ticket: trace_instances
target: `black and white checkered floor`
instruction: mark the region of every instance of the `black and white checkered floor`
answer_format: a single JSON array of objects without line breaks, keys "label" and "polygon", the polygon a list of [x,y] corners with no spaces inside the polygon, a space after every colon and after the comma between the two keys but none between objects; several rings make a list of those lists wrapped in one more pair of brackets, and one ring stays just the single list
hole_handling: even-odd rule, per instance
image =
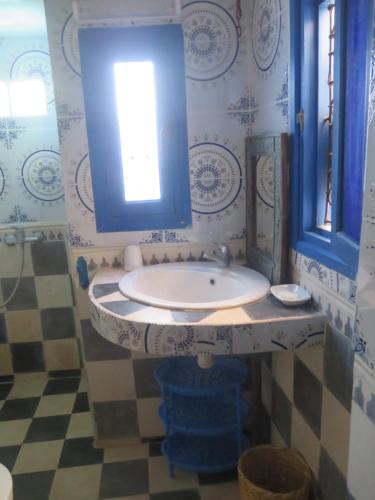
[{"label": "black and white checkered floor", "polygon": [[19,380],[14,384],[0,384],[0,460],[12,473],[14,485],[14,500],[79,500],[120,499],[133,500],[238,500],[239,495],[235,472],[216,475],[197,475],[183,471],[176,471],[176,479],[170,479],[164,459],[160,453],[160,444],[156,442],[99,449],[93,447],[93,429],[84,380],[79,378]]}]

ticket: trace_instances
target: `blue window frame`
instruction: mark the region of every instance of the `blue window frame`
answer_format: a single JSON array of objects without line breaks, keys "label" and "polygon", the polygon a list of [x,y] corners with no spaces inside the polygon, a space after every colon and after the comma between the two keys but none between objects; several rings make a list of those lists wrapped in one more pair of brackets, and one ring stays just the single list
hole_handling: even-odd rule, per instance
[{"label": "blue window frame", "polygon": [[335,0],[334,73],[334,92],[331,212],[331,223],[329,230],[320,222],[322,210],[322,201],[325,197],[322,179],[325,165],[327,138],[322,132],[322,120],[319,99],[322,91],[327,85],[327,76],[322,77],[321,70],[320,22],[321,7],[327,0],[291,0],[291,42],[292,128],[292,245],[298,251],[354,279],[357,273],[361,220],[363,179],[365,160],[369,69],[372,28],[372,0]]},{"label": "blue window frame", "polygon": [[[186,107],[183,33],[180,25],[165,25],[124,28],[92,28],[79,30],[79,41],[91,170],[97,231],[101,232],[177,228],[183,228],[191,225],[191,212]],[[159,173],[158,180],[160,192],[149,199],[134,199],[125,196],[124,186],[127,181],[124,164],[126,155],[122,149],[124,142],[120,129],[118,94],[121,90],[120,80],[115,74],[120,66],[121,78],[127,77],[123,70],[136,67],[127,64],[114,67],[116,63],[137,63],[141,62],[152,64],[156,114],[156,137]]]}]

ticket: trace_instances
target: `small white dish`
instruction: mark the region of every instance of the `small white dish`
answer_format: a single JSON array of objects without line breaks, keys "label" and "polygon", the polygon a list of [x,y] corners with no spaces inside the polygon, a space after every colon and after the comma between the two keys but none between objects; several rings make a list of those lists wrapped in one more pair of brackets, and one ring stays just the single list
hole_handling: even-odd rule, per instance
[{"label": "small white dish", "polygon": [[271,293],[282,303],[287,306],[296,306],[301,305],[311,300],[311,294],[302,287],[298,285],[294,284],[286,284],[284,285],[277,285],[270,288]]}]

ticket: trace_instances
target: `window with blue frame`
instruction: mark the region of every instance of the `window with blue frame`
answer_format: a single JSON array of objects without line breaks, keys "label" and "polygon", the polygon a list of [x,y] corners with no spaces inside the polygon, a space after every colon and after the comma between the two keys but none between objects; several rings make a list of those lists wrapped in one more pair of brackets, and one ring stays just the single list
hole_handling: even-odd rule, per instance
[{"label": "window with blue frame", "polygon": [[102,232],[178,228],[188,227],[191,223],[191,212],[186,109],[183,35],[181,25],[171,25],[115,28],[89,28],[79,30],[79,41],[92,181],[97,231]]},{"label": "window with blue frame", "polygon": [[292,246],[299,251],[354,279],[357,271],[361,223],[363,178],[365,161],[367,118],[367,104],[372,27],[372,0],[291,0],[291,25],[292,43],[291,66],[292,88],[292,138]]}]

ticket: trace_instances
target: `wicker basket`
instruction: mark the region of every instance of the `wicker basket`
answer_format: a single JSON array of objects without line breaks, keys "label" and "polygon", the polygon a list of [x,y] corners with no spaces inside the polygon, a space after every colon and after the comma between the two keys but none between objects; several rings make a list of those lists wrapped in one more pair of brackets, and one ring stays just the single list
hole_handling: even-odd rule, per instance
[{"label": "wicker basket", "polygon": [[238,466],[241,500],[308,500],[312,486],[312,473],[306,462],[300,453],[291,449],[284,449],[268,445],[263,445],[251,448],[244,452],[240,458]]}]

